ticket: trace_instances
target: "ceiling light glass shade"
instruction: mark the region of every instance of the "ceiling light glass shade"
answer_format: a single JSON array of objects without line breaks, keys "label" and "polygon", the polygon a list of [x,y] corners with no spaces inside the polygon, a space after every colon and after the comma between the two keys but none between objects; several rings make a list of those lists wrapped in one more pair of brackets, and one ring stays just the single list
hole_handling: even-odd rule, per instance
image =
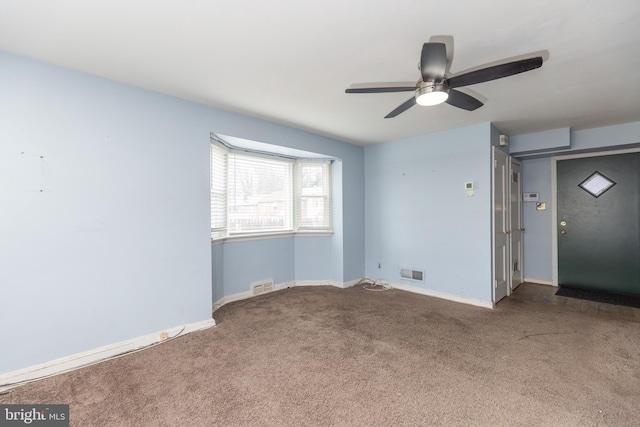
[{"label": "ceiling light glass shade", "polygon": [[446,87],[442,84],[431,84],[418,88],[416,91],[416,100],[417,104],[424,106],[431,106],[440,104],[444,102],[448,99],[448,91]]},{"label": "ceiling light glass shade", "polygon": [[418,96],[416,101],[419,105],[426,106],[431,106],[440,104],[444,102],[448,99],[448,93],[444,92],[430,92]]}]

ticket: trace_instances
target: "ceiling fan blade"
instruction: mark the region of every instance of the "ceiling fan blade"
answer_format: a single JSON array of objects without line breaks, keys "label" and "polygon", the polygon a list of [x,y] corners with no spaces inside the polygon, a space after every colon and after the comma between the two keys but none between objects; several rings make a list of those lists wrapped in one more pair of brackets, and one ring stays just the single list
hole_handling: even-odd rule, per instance
[{"label": "ceiling fan blade", "polygon": [[484,105],[481,101],[465,93],[458,91],[454,89],[450,89],[448,98],[445,102],[451,105],[468,111],[472,111]]},{"label": "ceiling fan blade", "polygon": [[409,87],[410,86],[402,87],[382,87],[360,88],[354,88],[346,89],[344,93],[383,93],[398,92],[415,91],[417,87],[413,86]]},{"label": "ceiling fan blade", "polygon": [[422,49],[420,66],[421,70],[422,78],[424,82],[431,81],[441,81],[444,77],[447,65],[446,46],[444,43],[434,43],[430,42],[428,43],[424,43]]},{"label": "ceiling fan blade", "polygon": [[543,62],[542,57],[535,57],[489,67],[449,78],[448,81],[451,88],[466,86],[480,83],[502,78],[528,71],[541,67]]},{"label": "ceiling fan blade", "polygon": [[395,109],[387,115],[386,114],[385,119],[395,117],[400,114],[412,107],[412,106],[416,104],[416,102],[415,97],[412,97],[412,98],[402,104]]}]

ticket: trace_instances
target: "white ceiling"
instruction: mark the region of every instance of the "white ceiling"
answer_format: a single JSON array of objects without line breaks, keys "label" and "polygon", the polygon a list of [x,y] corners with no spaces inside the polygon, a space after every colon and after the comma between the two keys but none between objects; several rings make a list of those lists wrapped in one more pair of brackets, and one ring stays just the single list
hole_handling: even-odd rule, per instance
[{"label": "white ceiling", "polygon": [[[321,1],[287,0],[109,0],[0,0],[0,49],[137,86],[364,145],[491,121],[511,135],[564,127],[583,129],[640,120],[640,2],[636,0],[541,0],[525,2],[510,0],[451,0],[444,2],[421,0],[325,0]],[[344,90],[354,83],[387,82],[415,82],[419,77],[418,63],[422,44],[434,36],[454,36],[453,74],[490,63],[531,53],[544,54],[545,62],[541,69],[463,89],[486,100],[485,106],[471,113],[445,104],[433,107],[415,107],[391,120],[382,117],[411,97],[411,93],[345,94]]]}]

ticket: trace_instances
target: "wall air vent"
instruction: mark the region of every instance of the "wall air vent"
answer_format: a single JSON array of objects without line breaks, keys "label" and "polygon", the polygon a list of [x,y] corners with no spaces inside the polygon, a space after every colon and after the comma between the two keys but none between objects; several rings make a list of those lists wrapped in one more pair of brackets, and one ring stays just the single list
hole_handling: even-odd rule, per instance
[{"label": "wall air vent", "polygon": [[268,281],[255,282],[251,284],[251,288],[252,292],[253,295],[257,295],[273,291],[274,289],[274,280],[266,280]]},{"label": "wall air vent", "polygon": [[401,278],[408,280],[424,282],[424,271],[411,269],[407,268],[401,268],[400,273]]}]

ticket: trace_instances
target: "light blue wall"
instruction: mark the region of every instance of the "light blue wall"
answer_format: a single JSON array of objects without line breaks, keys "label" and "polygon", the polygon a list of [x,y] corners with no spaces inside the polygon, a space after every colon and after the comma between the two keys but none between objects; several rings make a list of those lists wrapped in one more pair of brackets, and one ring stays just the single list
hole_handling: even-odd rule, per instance
[{"label": "light blue wall", "polygon": [[565,137],[568,141],[559,141],[558,132],[544,132],[526,135],[530,145],[535,148],[535,143],[545,148],[554,145],[570,145],[570,147],[545,154],[538,153],[535,158],[524,158],[523,165],[523,191],[528,192],[540,192],[540,201],[546,201],[547,211],[535,211],[535,203],[524,203],[523,212],[523,222],[526,230],[524,236],[524,268],[525,278],[536,279],[551,282],[553,278],[552,259],[552,213],[555,208],[551,203],[552,189],[551,175],[552,169],[552,156],[628,148],[636,148],[640,143],[640,122],[576,131],[572,131]]},{"label": "light blue wall", "polygon": [[624,124],[584,130],[574,131],[571,132],[571,151],[574,152],[589,150],[606,148],[608,149],[627,148],[631,145],[636,145],[640,144],[640,122],[635,122]]},{"label": "light blue wall", "polygon": [[332,238],[328,237],[317,237],[313,236],[309,237],[301,236],[294,239],[294,249],[295,253],[294,264],[294,272],[295,280],[325,280],[333,277],[331,259],[332,261]]},{"label": "light blue wall", "polygon": [[208,184],[208,139],[207,110],[199,105],[0,52],[0,276],[0,329],[2,336],[1,372],[6,372],[187,323],[206,320],[211,317],[211,285]]},{"label": "light blue wall", "polygon": [[524,275],[526,279],[538,282],[552,282],[552,251],[551,242],[552,212],[551,162],[549,158],[527,160],[523,161],[522,174],[523,192],[532,192],[539,193],[539,200],[546,203],[547,210],[541,211],[536,210],[536,202],[524,202],[522,212],[525,231],[523,237],[524,267]]},{"label": "light blue wall", "polygon": [[225,296],[224,289],[224,245],[220,243],[211,245],[212,269],[212,303],[217,302]]},{"label": "light blue wall", "polygon": [[224,264],[223,279],[225,296],[250,291],[250,283],[273,279],[276,284],[294,280],[294,241],[294,237],[282,237],[241,242],[229,242],[224,244]]},{"label": "light blue wall", "polygon": [[542,132],[519,135],[510,138],[510,142],[509,151],[512,156],[521,156],[528,153],[547,152],[569,149],[571,145],[569,128],[561,128]]},{"label": "light blue wall", "polygon": [[[401,267],[425,270],[425,282],[403,282],[410,285],[491,302],[491,128],[488,123],[435,134],[419,136],[365,147],[366,206],[365,223],[366,236],[365,269],[366,276],[402,283],[399,273]],[[464,184],[467,180],[475,182],[476,189],[473,197],[467,197]]]},{"label": "light blue wall", "polygon": [[[210,319],[212,302],[220,292],[235,291],[243,283],[270,277],[289,281],[296,271],[294,238],[231,244],[221,247],[211,246],[209,218],[209,135],[210,131],[331,155],[342,159],[344,179],[340,183],[346,199],[337,204],[343,211],[344,231],[330,244],[344,251],[342,279],[361,277],[364,271],[364,171],[363,148],[269,122],[208,107],[0,52],[0,283],[0,329],[3,339],[0,373],[7,372],[183,324]],[[245,270],[237,277],[229,277],[229,269],[220,270],[221,264],[235,266],[238,259],[244,260]],[[299,272],[303,277],[308,263],[300,261]],[[317,251],[327,257],[324,241]],[[246,269],[248,254],[253,257]]]}]

